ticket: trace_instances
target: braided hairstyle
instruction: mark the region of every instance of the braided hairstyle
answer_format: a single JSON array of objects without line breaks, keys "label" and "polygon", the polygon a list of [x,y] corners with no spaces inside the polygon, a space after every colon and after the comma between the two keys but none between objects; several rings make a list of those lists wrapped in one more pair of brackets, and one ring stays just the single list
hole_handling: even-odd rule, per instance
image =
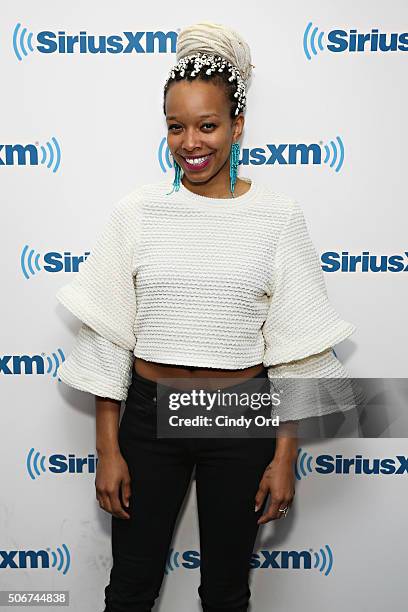
[{"label": "braided hairstyle", "polygon": [[[183,76],[179,71],[174,73],[174,77],[170,76],[164,87],[163,102],[163,112],[166,114],[165,106],[167,93],[172,83],[182,80],[192,81],[197,78],[204,81],[211,81],[214,85],[223,87],[225,91],[230,108],[230,117],[233,118],[238,114],[238,98],[234,95],[237,93],[238,85],[236,78],[230,82],[230,73],[224,70],[223,72],[212,72],[209,74],[201,67],[197,73],[194,68],[195,59],[192,57],[187,60],[187,62]],[[197,76],[195,74],[191,75],[191,72],[195,72]],[[223,59],[219,56],[218,56],[221,61]],[[243,111],[245,106],[240,110]]]}]

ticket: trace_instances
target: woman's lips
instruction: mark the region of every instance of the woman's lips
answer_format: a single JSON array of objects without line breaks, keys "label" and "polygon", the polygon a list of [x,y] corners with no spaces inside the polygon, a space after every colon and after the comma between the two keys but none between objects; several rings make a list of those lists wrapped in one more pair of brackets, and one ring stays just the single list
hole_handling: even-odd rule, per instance
[{"label": "woman's lips", "polygon": [[210,154],[206,156],[201,156],[205,158],[202,162],[198,163],[189,163],[186,158],[182,157],[184,167],[188,170],[191,171],[199,171],[205,168],[209,163],[212,156],[212,154]]}]

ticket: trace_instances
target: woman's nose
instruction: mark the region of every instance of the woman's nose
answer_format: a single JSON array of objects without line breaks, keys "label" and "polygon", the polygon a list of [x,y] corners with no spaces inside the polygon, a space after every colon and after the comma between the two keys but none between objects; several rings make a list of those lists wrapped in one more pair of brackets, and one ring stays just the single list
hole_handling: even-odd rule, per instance
[{"label": "woman's nose", "polygon": [[194,130],[190,130],[186,129],[184,133],[184,136],[182,144],[183,148],[187,151],[193,151],[193,150],[201,147],[201,142],[199,134]]}]

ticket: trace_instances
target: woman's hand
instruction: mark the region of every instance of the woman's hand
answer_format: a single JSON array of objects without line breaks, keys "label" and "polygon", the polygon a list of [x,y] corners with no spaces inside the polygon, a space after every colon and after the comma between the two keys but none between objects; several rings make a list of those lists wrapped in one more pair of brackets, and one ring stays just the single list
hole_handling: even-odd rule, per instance
[{"label": "woman's hand", "polygon": [[118,518],[129,519],[130,515],[123,509],[119,495],[120,490],[124,505],[128,507],[131,493],[131,481],[127,464],[121,453],[118,451],[111,454],[98,454],[98,459],[95,482],[96,492],[96,497],[101,508]]},{"label": "woman's hand", "polygon": [[279,459],[275,458],[266,468],[258,489],[255,499],[256,505],[255,512],[262,506],[266,496],[270,493],[270,502],[268,510],[257,521],[258,525],[267,523],[271,520],[280,519],[285,513],[277,511],[292,504],[295,493],[295,472],[294,470],[295,460],[288,458]]}]

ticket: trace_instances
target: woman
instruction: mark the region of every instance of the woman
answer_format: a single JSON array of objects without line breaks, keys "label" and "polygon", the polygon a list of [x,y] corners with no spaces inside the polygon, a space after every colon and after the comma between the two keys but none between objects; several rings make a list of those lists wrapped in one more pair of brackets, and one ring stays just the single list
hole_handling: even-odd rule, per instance
[{"label": "woman", "polygon": [[[329,303],[318,258],[309,237],[299,204],[252,180],[237,177],[240,138],[243,131],[247,84],[251,73],[250,49],[237,33],[221,25],[204,22],[185,29],[178,36],[177,63],[170,72],[164,88],[164,109],[168,130],[168,145],[174,160],[175,173],[172,190],[168,180],[137,187],[114,207],[111,217],[73,281],[59,290],[56,297],[83,322],[69,358],[60,366],[59,377],[67,384],[96,395],[98,464],[95,485],[100,507],[112,514],[112,568],[105,594],[106,612],[150,611],[159,593],[175,523],[195,466],[200,535],[200,600],[205,611],[247,611],[249,599],[249,563],[259,525],[285,517],[295,495],[296,427],[300,419],[317,414],[313,406],[286,404],[275,438],[156,438],[157,383],[163,378],[172,379],[171,389],[183,389],[181,378],[191,380],[214,378],[219,388],[242,390],[244,382],[259,379],[265,390],[274,377],[347,377],[331,347],[354,332],[354,326],[342,320]],[[124,415],[119,425],[120,400],[126,400]],[[222,551],[228,552],[229,563],[225,566]]]}]

